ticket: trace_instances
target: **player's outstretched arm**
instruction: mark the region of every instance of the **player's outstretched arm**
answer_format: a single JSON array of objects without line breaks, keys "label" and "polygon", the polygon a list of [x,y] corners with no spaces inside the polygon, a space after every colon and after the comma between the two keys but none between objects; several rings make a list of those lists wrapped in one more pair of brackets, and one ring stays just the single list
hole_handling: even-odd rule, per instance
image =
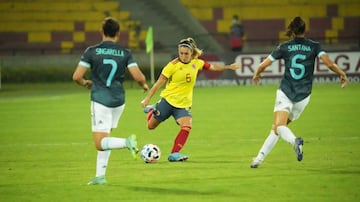
[{"label": "player's outstretched arm", "polygon": [[339,68],[337,64],[336,64],[329,58],[327,54],[324,54],[320,57],[324,64],[332,71],[336,73],[340,76],[341,83],[341,87],[343,88],[347,86],[348,82],[347,76],[346,75],[344,71]]},{"label": "player's outstretched arm", "polygon": [[269,66],[273,63],[272,62],[269,58],[266,58],[262,63],[261,62],[257,68],[256,72],[254,74],[252,79],[254,84],[257,85],[259,82],[261,77],[261,73]]},{"label": "player's outstretched arm", "polygon": [[228,65],[212,64],[211,64],[209,69],[213,71],[218,71],[231,70],[235,70],[241,67],[240,63],[235,63]]}]

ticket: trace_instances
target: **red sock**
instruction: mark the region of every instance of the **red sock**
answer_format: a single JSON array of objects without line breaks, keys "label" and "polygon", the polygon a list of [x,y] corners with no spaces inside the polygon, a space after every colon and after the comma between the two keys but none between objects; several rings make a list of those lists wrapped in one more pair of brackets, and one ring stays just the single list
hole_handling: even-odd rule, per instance
[{"label": "red sock", "polygon": [[151,118],[153,113],[153,109],[149,109],[147,116],[147,120],[148,122]]},{"label": "red sock", "polygon": [[182,148],[186,142],[186,141],[188,137],[190,128],[186,127],[187,128],[182,128],[179,132],[174,142],[174,143],[171,153],[179,152]]}]

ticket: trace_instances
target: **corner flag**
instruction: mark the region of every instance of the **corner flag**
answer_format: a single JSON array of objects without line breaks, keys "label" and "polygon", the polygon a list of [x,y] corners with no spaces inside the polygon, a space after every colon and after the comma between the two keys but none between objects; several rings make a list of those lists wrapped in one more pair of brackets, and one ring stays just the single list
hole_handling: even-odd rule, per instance
[{"label": "corner flag", "polygon": [[151,84],[153,84],[155,83],[154,68],[154,58],[153,41],[153,30],[152,26],[149,26],[146,37],[145,41],[146,43],[146,52],[149,53],[150,53],[150,70]]},{"label": "corner flag", "polygon": [[153,47],[153,30],[151,25],[148,29],[146,37],[146,52],[148,53],[152,51]]}]

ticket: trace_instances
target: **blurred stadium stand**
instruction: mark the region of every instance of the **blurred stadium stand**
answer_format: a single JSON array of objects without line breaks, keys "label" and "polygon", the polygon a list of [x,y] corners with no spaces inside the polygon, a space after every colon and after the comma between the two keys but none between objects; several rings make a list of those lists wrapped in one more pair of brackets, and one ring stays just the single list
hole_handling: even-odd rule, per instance
[{"label": "blurred stadium stand", "polygon": [[141,41],[145,38],[146,31],[136,29],[140,22],[131,19],[130,12],[122,9],[119,1],[93,0],[79,0],[75,1],[69,0],[54,1],[40,0],[4,0],[0,2],[0,50],[1,54],[48,54],[71,53],[81,52],[89,45],[99,42],[101,39],[100,31],[102,19],[107,16],[111,16],[115,17],[120,21],[121,31],[121,38],[120,42],[123,46],[138,49]]},{"label": "blurred stadium stand", "polygon": [[130,11],[134,19],[140,19],[142,27],[146,28],[153,25],[155,49],[159,51],[176,52],[176,46],[178,41],[187,37],[193,37],[202,49],[212,52],[223,52],[223,48],[209,33],[207,29],[200,24],[200,23],[179,0],[136,0],[137,1],[129,0],[121,0],[121,4],[125,9]]},{"label": "blurred stadium stand", "polygon": [[231,24],[232,15],[238,15],[245,29],[245,40],[247,45],[255,47],[266,44],[276,44],[287,39],[285,35],[285,30],[291,19],[296,16],[300,16],[307,22],[307,31],[306,36],[324,43],[340,47],[355,48],[359,49],[360,41],[360,1],[356,0],[345,0],[341,1],[335,0],[274,0],[270,1],[258,0],[245,1],[233,0],[224,0],[220,1],[216,0],[180,0],[190,11],[209,31],[222,44],[228,45],[228,35]]},{"label": "blurred stadium stand", "polygon": [[120,44],[135,50],[144,51],[147,26],[154,26],[155,48],[160,51],[173,51],[177,41],[182,38],[191,36],[196,39],[200,47],[211,54],[218,53],[224,55],[229,51],[229,32],[232,16],[237,14],[245,28],[245,43],[243,52],[267,52],[266,47],[271,47],[286,39],[285,34],[286,27],[292,18],[298,15],[304,18],[308,25],[307,37],[314,39],[340,50],[359,50],[360,42],[360,0],[274,0],[270,1],[258,0],[165,0],[120,0],[61,0],[57,1],[39,0],[1,0],[0,5],[0,55],[45,54],[77,54],[85,49],[84,48],[101,40],[99,33],[101,20],[107,16],[113,16],[119,19],[121,24],[121,37]]}]

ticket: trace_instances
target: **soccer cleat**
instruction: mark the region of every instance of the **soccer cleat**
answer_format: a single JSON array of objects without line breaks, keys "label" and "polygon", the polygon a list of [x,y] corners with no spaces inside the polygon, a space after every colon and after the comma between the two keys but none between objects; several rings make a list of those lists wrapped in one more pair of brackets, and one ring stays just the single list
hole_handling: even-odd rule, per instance
[{"label": "soccer cleat", "polygon": [[153,114],[154,109],[155,111],[155,106],[153,105],[149,105],[144,108],[144,113],[147,113],[147,117],[146,119],[148,122],[151,118]]},{"label": "soccer cleat", "polygon": [[188,158],[188,156],[181,154],[177,152],[176,152],[174,153],[173,153],[168,156],[168,160],[169,162],[173,162],[186,161]]},{"label": "soccer cleat", "polygon": [[105,177],[106,176],[101,176],[93,178],[90,182],[87,183],[87,185],[105,185],[107,183]]},{"label": "soccer cleat", "polygon": [[155,108],[154,105],[149,105],[145,107],[144,107],[143,111],[144,109],[144,113],[147,113],[145,114],[150,113],[148,112],[152,110],[152,112]]},{"label": "soccer cleat", "polygon": [[126,137],[126,147],[128,148],[132,155],[135,160],[137,157],[137,153],[139,152],[139,148],[138,150],[137,145],[136,135],[132,134],[134,135],[130,135],[127,139]]},{"label": "soccer cleat", "polygon": [[295,139],[294,149],[297,155],[297,160],[300,161],[303,159],[303,152],[302,147],[304,143],[303,139],[300,137],[299,137]]},{"label": "soccer cleat", "polygon": [[254,158],[250,166],[252,168],[258,168],[258,167],[262,162],[263,160],[262,159]]}]

